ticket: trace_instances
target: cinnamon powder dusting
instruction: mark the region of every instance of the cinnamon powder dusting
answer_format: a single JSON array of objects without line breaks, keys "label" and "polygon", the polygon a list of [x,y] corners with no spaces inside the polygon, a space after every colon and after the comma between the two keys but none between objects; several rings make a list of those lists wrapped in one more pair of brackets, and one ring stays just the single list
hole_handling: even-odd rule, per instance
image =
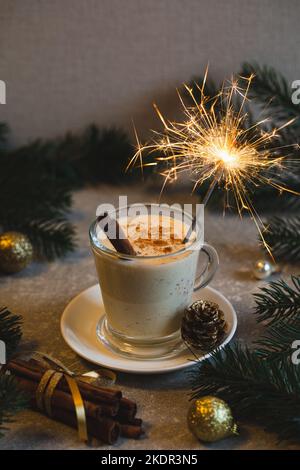
[{"label": "cinnamon powder dusting", "polygon": [[151,230],[147,229],[146,231],[142,230],[140,225],[137,225],[131,233],[130,240],[133,245],[136,252],[142,256],[155,256],[172,253],[178,251],[185,246],[182,242],[183,238],[181,234],[175,233],[174,224],[171,223],[170,228],[166,228],[161,223],[157,226],[151,227]]}]

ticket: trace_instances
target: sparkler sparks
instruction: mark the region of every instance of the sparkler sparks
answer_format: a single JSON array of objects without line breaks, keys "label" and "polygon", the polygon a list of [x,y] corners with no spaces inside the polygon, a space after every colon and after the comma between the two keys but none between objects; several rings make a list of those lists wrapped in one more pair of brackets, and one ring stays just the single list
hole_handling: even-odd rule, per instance
[{"label": "sparkler sparks", "polygon": [[[204,91],[207,78],[207,69],[202,85],[197,87],[200,94],[200,101],[196,100],[192,89],[185,86],[194,106],[187,106],[178,92],[185,117],[184,122],[172,122],[165,119],[156,105],[156,111],[164,127],[163,132],[155,132],[152,141],[144,146],[138,145],[137,150],[128,166],[140,166],[155,165],[159,170],[161,166],[166,165],[161,174],[165,177],[163,188],[167,183],[177,180],[179,174],[183,172],[189,172],[194,183],[193,190],[204,184],[207,180],[211,181],[210,188],[204,200],[205,205],[217,183],[224,188],[227,195],[227,206],[229,192],[233,193],[239,215],[245,210],[249,212],[255,223],[266,248],[272,257],[270,249],[263,237],[264,225],[251,201],[250,187],[256,188],[263,185],[273,187],[281,193],[285,191],[298,195],[300,194],[280,183],[280,178],[289,161],[287,157],[278,155],[280,147],[275,147],[272,142],[278,138],[281,130],[293,122],[293,119],[280,127],[269,130],[268,119],[249,124],[249,116],[246,109],[247,96],[254,75],[231,80],[228,87],[224,83],[221,90],[215,97],[206,96]],[[145,152],[147,160],[143,161]]]}]

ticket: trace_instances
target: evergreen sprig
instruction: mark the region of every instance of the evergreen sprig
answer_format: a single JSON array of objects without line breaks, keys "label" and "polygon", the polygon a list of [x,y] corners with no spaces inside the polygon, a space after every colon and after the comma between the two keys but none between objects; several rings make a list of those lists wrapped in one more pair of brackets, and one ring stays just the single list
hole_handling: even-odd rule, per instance
[{"label": "evergreen sprig", "polygon": [[300,368],[293,365],[290,360],[286,359],[281,363],[281,367],[276,363],[262,360],[257,353],[238,343],[232,346],[227,345],[220,351],[213,353],[212,357],[199,364],[192,373],[192,398],[197,398],[204,395],[215,395],[223,399],[231,405],[235,417],[253,420],[262,425],[267,431],[277,432],[280,439],[299,439],[300,427]]},{"label": "evergreen sprig", "polygon": [[[13,178],[20,179],[20,175],[35,178],[38,172],[39,176],[38,182],[45,182],[69,189],[75,189],[88,184],[96,184],[102,182],[114,183],[132,178],[127,172],[125,175],[125,169],[132,154],[133,148],[126,133],[117,128],[100,128],[95,125],[89,125],[82,133],[76,134],[69,132],[63,137],[46,140],[38,139],[26,145],[12,150],[7,145],[0,158],[1,172]],[[6,132],[4,127],[2,134],[0,129],[0,140],[2,135],[5,141]]]},{"label": "evergreen sprig", "polygon": [[18,386],[17,382],[14,377],[9,375],[1,374],[0,377],[0,438],[7,429],[7,425],[14,421],[14,415],[28,406],[29,401],[27,396],[22,392]]},{"label": "evergreen sprig", "polygon": [[18,230],[28,235],[34,247],[36,256],[50,260],[64,256],[75,248],[74,228],[68,219],[71,206],[71,190],[90,184],[96,184],[100,182],[108,182],[113,183],[131,178],[129,174],[123,173],[132,153],[132,148],[127,136],[123,131],[113,128],[101,129],[94,125],[89,126],[82,134],[76,134],[68,133],[65,137],[48,140],[36,140],[19,148],[11,150],[8,144],[7,136],[8,128],[3,123],[0,127],[0,227],[1,231],[12,230]]},{"label": "evergreen sprig", "polygon": [[0,212],[0,226],[2,231],[15,230],[27,234],[33,245],[36,256],[48,259],[53,259],[54,255],[63,256],[74,248],[74,228],[67,218],[71,207],[71,192],[42,169],[38,161],[29,165],[27,159],[5,156],[1,161],[9,160],[4,171],[0,173],[0,195],[1,199]]},{"label": "evergreen sprig", "polygon": [[272,110],[272,118],[281,121],[295,119],[294,125],[300,126],[299,118],[300,116],[300,106],[292,102],[292,90],[284,76],[270,66],[261,66],[255,62],[251,63],[246,62],[242,65],[241,76],[249,76],[254,73],[254,77],[251,88],[249,90],[249,97],[257,101],[263,106],[268,105],[268,108]]},{"label": "evergreen sprig", "polygon": [[264,234],[265,240],[270,247],[275,257],[284,260],[294,262],[300,261],[300,217],[292,216],[290,218],[274,216],[267,221],[267,228]]},{"label": "evergreen sprig", "polygon": [[[16,381],[13,377],[4,374],[0,372],[0,438],[7,428],[6,425],[12,422],[15,414],[26,407],[28,403],[28,399],[24,393],[20,390]],[[0,340],[4,342],[6,351],[6,363],[16,350],[22,337],[22,331],[21,327],[22,323],[22,317],[12,313],[5,307],[0,307]]]},{"label": "evergreen sprig", "polygon": [[22,232],[27,234],[34,247],[35,256],[39,259],[44,259],[50,261],[54,260],[56,258],[60,258],[73,251],[76,245],[75,236],[75,230],[73,226],[61,216],[53,219],[41,219],[28,221],[28,223],[14,225],[14,228]]},{"label": "evergreen sprig", "polygon": [[268,326],[265,333],[255,342],[255,351],[261,358],[277,364],[281,364],[283,360],[290,360],[293,352],[293,342],[300,339],[300,315],[292,320],[287,321],[283,319],[276,322],[276,324]]},{"label": "evergreen sprig", "polygon": [[272,283],[266,288],[262,288],[260,293],[254,294],[256,301],[256,307],[255,312],[258,316],[258,321],[266,321],[267,325],[265,333],[255,342],[255,348],[257,353],[260,357],[269,361],[280,363],[286,359],[290,359],[293,351],[292,348],[294,341],[300,339],[300,277],[292,276],[291,279],[292,286],[289,286],[285,281],[281,280]]},{"label": "evergreen sprig", "polygon": [[270,282],[267,287],[261,287],[260,292],[253,294],[256,301],[255,313],[259,322],[266,321],[269,326],[275,324],[282,319],[286,322],[291,322],[296,318],[300,316],[300,276],[291,276],[291,280],[292,286],[288,285],[285,281],[281,279],[277,281]]},{"label": "evergreen sprig", "polygon": [[21,329],[22,321],[22,317],[18,315],[13,314],[5,307],[0,307],[0,338],[4,343],[6,348],[6,352],[7,360],[11,356],[18,346],[22,336],[22,327]]}]

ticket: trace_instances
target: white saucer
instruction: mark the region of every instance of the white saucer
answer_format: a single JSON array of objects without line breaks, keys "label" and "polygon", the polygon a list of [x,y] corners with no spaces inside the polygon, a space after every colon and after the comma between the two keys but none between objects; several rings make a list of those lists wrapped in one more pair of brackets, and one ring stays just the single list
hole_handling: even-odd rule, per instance
[{"label": "white saucer", "polygon": [[[162,373],[182,369],[190,366],[194,364],[194,358],[191,352],[187,348],[179,356],[161,359],[134,360],[128,357],[122,356],[110,350],[100,341],[96,335],[96,328],[100,318],[105,313],[99,286],[98,284],[87,289],[78,295],[68,304],[63,313],[61,320],[61,329],[62,335],[67,344],[80,356],[87,360],[105,367],[119,371],[140,374]],[[213,301],[217,303],[223,311],[228,327],[228,331],[224,340],[221,346],[223,346],[231,340],[235,332],[237,325],[237,319],[235,311],[230,302],[220,293],[216,290],[210,287],[206,287],[193,293],[193,301],[200,299],[204,299]],[[207,354],[199,357],[199,361],[207,358],[211,354]]]}]

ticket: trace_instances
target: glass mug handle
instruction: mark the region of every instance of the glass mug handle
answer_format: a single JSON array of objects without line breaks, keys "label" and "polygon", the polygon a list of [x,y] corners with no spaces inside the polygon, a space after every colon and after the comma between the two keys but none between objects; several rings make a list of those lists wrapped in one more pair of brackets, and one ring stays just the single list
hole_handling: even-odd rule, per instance
[{"label": "glass mug handle", "polygon": [[207,264],[203,271],[198,275],[195,280],[194,291],[204,287],[211,281],[216,272],[219,265],[219,258],[217,252],[211,245],[204,243],[201,249],[207,256],[208,260]]}]

